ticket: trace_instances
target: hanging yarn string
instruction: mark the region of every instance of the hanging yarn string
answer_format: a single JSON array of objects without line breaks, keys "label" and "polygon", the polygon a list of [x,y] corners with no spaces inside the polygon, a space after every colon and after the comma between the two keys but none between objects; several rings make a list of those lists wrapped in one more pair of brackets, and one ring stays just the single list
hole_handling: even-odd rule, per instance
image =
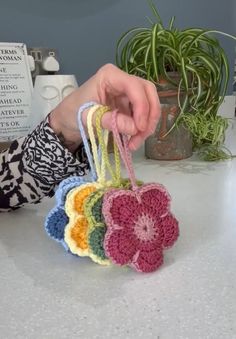
[{"label": "hanging yarn string", "polygon": [[[96,130],[98,141],[101,151],[101,158],[103,159],[111,178],[111,180],[109,181],[104,180],[103,187],[99,189],[94,192],[85,200],[84,205],[84,212],[88,222],[88,232],[87,234],[90,251],[90,255],[91,259],[97,263],[104,265],[110,263],[107,258],[104,251],[103,245],[106,227],[102,213],[102,206],[103,196],[106,191],[112,190],[112,187],[121,187],[125,183],[121,179],[120,161],[118,149],[115,143],[113,143],[114,151],[114,157],[115,169],[114,171],[109,159],[107,147],[107,141],[104,137],[102,131],[101,124],[101,120],[105,112],[102,110],[97,110],[96,119]],[[96,164],[96,144],[94,132],[93,130],[91,117],[88,116],[88,127],[90,139],[92,146],[94,158]],[[104,173],[102,177],[104,178]]]},{"label": "hanging yarn string", "polygon": [[[89,161],[93,164],[94,162],[94,171],[97,175],[97,180],[92,182],[88,182],[81,185],[73,189],[68,193],[65,204],[65,211],[69,218],[69,221],[65,228],[64,235],[65,242],[72,253],[81,256],[90,256],[90,252],[87,239],[87,228],[88,226],[87,219],[84,214],[84,202],[89,195],[94,192],[98,189],[103,187],[105,182],[105,164],[103,159],[99,162],[98,149],[91,141],[92,145],[93,157],[92,157],[88,143],[87,139],[85,137],[84,141],[85,149],[87,153]],[[108,107],[103,107],[99,105],[95,105],[88,111],[87,121],[91,121],[95,112],[99,109],[105,112],[108,110]],[[82,138],[85,134],[82,122],[82,115],[78,113],[78,123],[80,130]],[[91,133],[89,128],[88,129],[89,137]],[[107,136],[106,139],[108,139],[108,132],[106,132]]]},{"label": "hanging yarn string", "polygon": [[[84,213],[88,222],[88,234],[87,236],[91,259],[97,263],[105,265],[111,262],[106,257],[103,245],[105,233],[107,228],[102,213],[102,205],[105,192],[112,192],[116,188],[130,188],[130,180],[121,178],[120,158],[118,148],[115,142],[113,142],[114,164],[114,169],[110,161],[108,153],[108,147],[107,140],[103,137],[103,133],[101,125],[101,121],[105,111],[98,109],[96,113],[96,132],[98,141],[101,151],[101,158],[103,159],[106,166],[106,171],[105,176],[109,172],[111,179],[110,181],[105,180],[103,187],[90,194],[84,202]],[[94,155],[95,162],[96,164],[96,142],[91,117],[88,116],[88,129]]]},{"label": "hanging yarn string", "polygon": [[[108,110],[108,107],[99,107],[95,106],[88,111],[87,122],[88,133],[92,148],[93,159],[97,175],[97,180],[96,184],[98,184],[92,192],[87,190],[91,187],[91,183],[79,187],[70,192],[66,200],[66,210],[70,221],[65,229],[65,240],[70,249],[73,253],[85,256],[86,254],[95,262],[103,265],[107,265],[111,263],[106,257],[104,252],[103,243],[106,227],[106,226],[102,217],[102,200],[105,190],[113,186],[116,187],[121,187],[127,183],[125,180],[121,181],[119,152],[115,143],[114,148],[115,170],[113,170],[108,157],[107,147],[108,139],[108,131],[102,131],[101,124],[102,115]],[[81,209],[74,222],[76,215],[75,211],[71,210],[71,206],[75,205],[75,196],[80,198]],[[98,139],[98,145],[97,146],[93,125],[93,117],[96,112],[96,130]],[[83,133],[81,115],[78,119],[81,132]],[[99,160],[98,151],[98,146],[99,145],[101,152],[101,161]],[[110,174],[111,180],[107,181],[107,169]],[[84,240],[87,240],[87,249],[80,247],[84,246]],[[89,154],[90,149],[86,150]],[[86,195],[83,194],[86,189]]]},{"label": "hanging yarn string", "polygon": [[174,216],[170,213],[170,197],[164,186],[156,183],[143,184],[140,188],[136,183],[132,164],[131,155],[128,146],[128,141],[127,136],[123,136],[121,141],[117,128],[116,117],[117,111],[114,111],[112,117],[113,130],[114,138],[117,144],[122,158],[128,173],[132,186],[131,190],[118,189],[111,192],[106,193],[103,198],[103,214],[107,227],[107,231],[105,235],[104,246],[106,254],[114,264],[123,265],[128,265],[141,272],[152,272],[159,268],[163,262],[163,250],[172,246],[177,239],[179,232],[178,223]]},{"label": "hanging yarn string", "polygon": [[[66,197],[69,191],[76,187],[78,187],[85,183],[89,181],[97,181],[97,175],[95,170],[91,153],[89,147],[83,126],[80,130],[81,135],[87,155],[90,167],[90,178],[86,180],[84,178],[77,176],[73,176],[63,180],[59,185],[55,195],[56,199],[56,206],[50,211],[45,220],[45,229],[48,235],[53,239],[60,243],[68,250],[68,247],[64,240],[64,233],[65,227],[69,221],[68,215],[66,214],[64,209]],[[85,110],[94,106],[97,102],[88,102],[81,106],[78,113],[78,116],[82,116],[82,114]]]}]

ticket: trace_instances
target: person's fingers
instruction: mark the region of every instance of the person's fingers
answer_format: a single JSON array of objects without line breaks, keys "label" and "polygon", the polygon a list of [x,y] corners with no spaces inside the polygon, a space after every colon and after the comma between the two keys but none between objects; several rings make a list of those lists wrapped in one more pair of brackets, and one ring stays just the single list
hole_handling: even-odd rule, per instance
[{"label": "person's fingers", "polygon": [[144,141],[146,137],[144,133],[140,132],[135,135],[133,137],[132,135],[129,141],[129,148],[131,151],[135,151],[143,144],[143,140]]},{"label": "person's fingers", "polygon": [[[131,136],[129,143],[130,150],[136,150],[143,143],[145,139],[155,131],[161,112],[159,98],[154,84],[148,81],[132,75],[127,74],[116,67],[112,65],[105,65],[101,70],[97,89],[101,104],[111,104],[112,109],[119,108],[119,111],[123,113],[123,116],[117,117],[118,132],[127,134]],[[109,115],[108,114],[104,116],[104,127],[112,130],[111,121]],[[128,113],[131,117],[127,117]]]},{"label": "person's fingers", "polygon": [[147,130],[149,111],[149,102],[146,93],[144,84],[141,79],[135,76],[126,73],[120,70],[116,67],[112,65],[107,65],[102,68],[98,89],[100,98],[102,103],[105,104],[107,102],[102,102],[107,99],[107,95],[117,97],[121,95],[126,95],[130,103],[133,115],[134,121],[138,130],[143,131]]},{"label": "person's fingers", "polygon": [[[117,128],[119,132],[120,133],[132,136],[136,135],[138,132],[136,126],[132,117],[122,113],[118,113],[117,116]],[[107,112],[103,115],[102,119],[101,124],[102,122],[102,127],[111,131],[112,131],[112,114],[111,112]]]},{"label": "person's fingers", "polygon": [[136,150],[140,147],[147,137],[154,133],[156,129],[157,124],[160,118],[161,110],[159,99],[155,86],[150,82],[145,80],[143,80],[147,97],[148,98],[150,110],[149,109],[148,123],[147,128],[144,132],[140,132],[130,138],[129,145],[130,150],[134,151]]},{"label": "person's fingers", "polygon": [[150,108],[148,99],[146,93],[145,88],[142,81],[136,77],[132,77],[132,81],[127,81],[126,87],[127,86],[126,94],[129,100],[130,104],[130,110],[132,111],[132,115],[135,123],[139,131],[146,131],[146,130],[148,126],[149,112]]},{"label": "person's fingers", "polygon": [[154,133],[157,124],[160,118],[161,112],[161,108],[159,99],[155,85],[148,81],[145,81],[145,89],[146,93],[149,103],[149,111],[148,124],[146,132],[146,137]]},{"label": "person's fingers", "polygon": [[115,98],[114,99],[114,107],[113,105],[112,109],[117,109],[119,113],[121,113],[128,116],[132,116],[132,113],[130,108],[130,104],[128,99],[127,96],[123,95],[124,96],[119,96]]}]

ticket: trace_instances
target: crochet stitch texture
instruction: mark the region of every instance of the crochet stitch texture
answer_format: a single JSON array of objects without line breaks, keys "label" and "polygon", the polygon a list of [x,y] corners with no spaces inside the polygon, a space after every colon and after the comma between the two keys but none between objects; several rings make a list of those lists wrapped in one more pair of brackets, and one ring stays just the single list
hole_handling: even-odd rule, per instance
[{"label": "crochet stitch texture", "polygon": [[155,184],[147,184],[139,188],[135,192],[124,190],[117,190],[107,196],[104,197],[103,212],[108,228],[105,237],[105,248],[107,256],[111,259],[113,263],[121,265],[128,265],[142,272],[151,272],[160,267],[163,262],[163,250],[172,246],[176,240],[179,234],[178,223],[174,216],[170,212],[170,199],[169,195],[162,185]]}]

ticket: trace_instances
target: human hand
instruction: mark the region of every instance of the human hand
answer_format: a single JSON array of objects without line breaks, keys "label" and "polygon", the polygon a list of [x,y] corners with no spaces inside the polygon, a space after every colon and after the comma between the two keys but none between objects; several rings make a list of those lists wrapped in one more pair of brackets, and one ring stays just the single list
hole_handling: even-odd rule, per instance
[{"label": "human hand", "polygon": [[[117,120],[118,131],[130,136],[129,146],[131,150],[136,150],[148,136],[154,132],[160,116],[160,105],[159,100],[155,86],[150,82],[141,78],[125,73],[115,66],[108,64],[99,69],[97,73],[81,86],[62,101],[50,114],[50,125],[67,148],[72,151],[76,149],[81,141],[81,138],[78,129],[76,115],[79,107],[84,103],[91,100],[103,105],[111,106],[111,110],[118,109]],[[102,119],[102,127],[112,131],[111,112],[106,112]],[[87,112],[85,111],[83,117],[84,124],[86,125],[86,116]]]}]

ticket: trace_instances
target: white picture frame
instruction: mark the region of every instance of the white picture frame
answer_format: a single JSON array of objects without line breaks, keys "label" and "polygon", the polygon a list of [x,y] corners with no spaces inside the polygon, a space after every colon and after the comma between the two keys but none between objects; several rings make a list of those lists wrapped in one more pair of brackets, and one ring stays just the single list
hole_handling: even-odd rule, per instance
[{"label": "white picture frame", "polygon": [[0,45],[0,142],[6,142],[11,141],[26,135],[29,131],[31,126],[31,105],[33,86],[29,63],[26,45],[23,43],[15,43],[1,42]]}]

